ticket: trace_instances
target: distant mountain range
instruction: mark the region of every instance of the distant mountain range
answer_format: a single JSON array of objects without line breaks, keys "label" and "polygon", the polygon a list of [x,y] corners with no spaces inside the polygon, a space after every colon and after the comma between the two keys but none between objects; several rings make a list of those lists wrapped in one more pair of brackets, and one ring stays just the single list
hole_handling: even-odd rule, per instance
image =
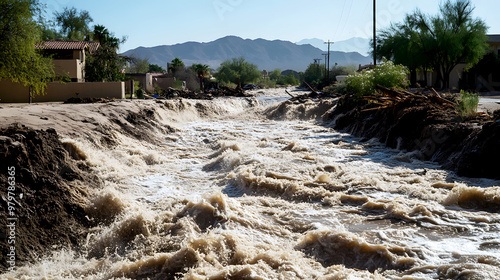
[{"label": "distant mountain range", "polygon": [[[334,42],[330,48],[331,51],[352,52],[357,52],[365,56],[369,56],[370,46],[370,39],[362,38],[358,37],[354,37],[347,40]],[[305,39],[295,43],[299,45],[309,44],[324,51],[328,51],[328,45],[324,43],[326,41],[316,38],[311,39]]]},{"label": "distant mountain range", "polygon": [[[187,66],[197,63],[206,64],[212,68],[217,69],[223,61],[234,58],[243,57],[249,62],[257,65],[260,70],[266,70],[271,71],[277,68],[284,70],[290,69],[297,71],[304,71],[310,63],[313,63],[316,58],[324,59],[323,55],[324,51],[309,44],[296,44],[288,41],[257,39],[253,40],[249,39],[244,39],[234,36],[227,36],[208,43],[188,42],[180,44],[151,47],[140,47],[124,52],[124,55],[137,57],[142,59],[147,58],[151,64],[156,64],[166,68],[168,63],[178,56]],[[357,52],[353,52],[331,51],[330,64],[332,67],[336,62],[340,65],[363,64],[369,64],[372,59]]]}]

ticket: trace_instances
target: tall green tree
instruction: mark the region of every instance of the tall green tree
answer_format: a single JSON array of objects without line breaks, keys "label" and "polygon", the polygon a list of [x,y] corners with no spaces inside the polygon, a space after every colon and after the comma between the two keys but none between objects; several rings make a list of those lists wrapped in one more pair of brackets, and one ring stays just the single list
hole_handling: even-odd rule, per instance
[{"label": "tall green tree", "polygon": [[185,66],[184,62],[180,59],[179,58],[175,58],[171,61],[170,68],[167,70],[171,71],[172,75],[175,76],[175,75],[180,69],[185,67]]},{"label": "tall green tree", "polygon": [[164,68],[156,64],[149,64],[148,68],[148,72],[153,73],[159,73],[166,72]]},{"label": "tall green tree", "polygon": [[40,11],[40,3],[36,0],[0,0],[0,79],[7,79],[31,87],[35,94],[42,94],[46,87],[46,83],[54,77],[53,65],[50,59],[42,57],[40,53],[35,49],[35,44],[40,41],[41,32],[39,27],[34,18]]},{"label": "tall green tree", "polygon": [[117,52],[120,44],[124,41],[119,39],[110,33],[108,29],[101,25],[95,25],[92,36],[99,41],[100,45],[96,51],[88,54],[85,68],[86,74],[86,80],[90,82],[119,81],[123,80],[126,77],[122,71],[124,68],[127,58],[119,55]]},{"label": "tall green tree", "polygon": [[379,34],[377,42],[377,59],[382,60],[385,58],[392,60],[396,64],[401,64],[407,66],[410,71],[410,83],[414,85],[416,82],[416,72],[418,68],[426,69],[430,64],[430,59],[425,48],[428,41],[429,37],[423,32],[418,32],[419,24],[419,19],[414,15],[406,15],[403,23],[392,24],[388,29],[382,30]]},{"label": "tall green tree", "polygon": [[127,70],[126,68],[126,72],[131,73],[147,73],[149,70],[149,61],[147,58],[143,59],[135,57],[131,57],[130,59],[131,63],[130,67]]},{"label": "tall green tree", "polygon": [[285,75],[280,75],[277,81],[276,80],[276,84],[283,85],[299,85],[299,80],[295,77],[293,73],[289,73]]},{"label": "tall green tree", "polygon": [[236,83],[240,88],[242,84],[247,84],[252,82],[256,80],[261,77],[261,73],[258,69],[256,65],[248,62],[242,57],[238,58],[234,58],[231,60],[227,60],[222,63],[218,70],[214,75],[219,81],[227,82]]},{"label": "tall green tree", "polygon": [[38,22],[39,25],[41,29],[41,39],[42,41],[46,41],[58,39],[63,39],[64,36],[62,34],[58,29],[56,24],[55,21],[51,20],[47,20],[41,16],[40,15]]},{"label": "tall green tree", "polygon": [[280,78],[282,71],[279,69],[274,69],[269,75],[270,80],[275,81],[276,81]]},{"label": "tall green tree", "polygon": [[199,81],[200,85],[200,91],[203,92],[204,92],[204,87],[203,83],[204,79],[209,77],[210,73],[210,70],[208,65],[197,64],[193,64],[191,68],[192,70],[196,75]]},{"label": "tall green tree", "polygon": [[62,12],[55,12],[54,14],[57,25],[61,28],[61,32],[66,40],[77,41],[81,41],[87,39],[91,36],[91,29],[89,25],[93,20],[90,15],[89,12],[84,10],[80,11],[73,7],[71,8],[65,7]]},{"label": "tall green tree", "polygon": [[385,56],[412,69],[419,68],[427,69],[432,68],[437,72],[441,87],[449,88],[449,80],[450,74],[454,67],[463,62],[471,66],[477,63],[487,52],[486,35],[487,27],[483,20],[473,17],[474,6],[470,0],[448,0],[441,5],[439,14],[434,16],[428,16],[417,10],[412,14],[407,15],[403,23],[393,25],[388,29],[381,32],[381,37],[377,44],[377,50],[378,56]]},{"label": "tall green tree", "polygon": [[303,76],[304,81],[311,85],[311,86],[315,86],[321,83],[321,81],[325,75],[325,65],[323,64],[311,63],[308,67],[304,73],[304,78]]}]

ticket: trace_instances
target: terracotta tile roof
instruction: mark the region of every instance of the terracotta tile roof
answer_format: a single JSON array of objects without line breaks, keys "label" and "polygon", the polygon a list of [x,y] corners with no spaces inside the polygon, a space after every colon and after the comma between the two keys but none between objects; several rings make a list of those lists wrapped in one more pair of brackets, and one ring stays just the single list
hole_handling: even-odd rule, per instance
[{"label": "terracotta tile roof", "polygon": [[35,46],[37,48],[49,49],[58,50],[64,49],[69,50],[81,50],[87,48],[92,52],[96,50],[99,46],[99,42],[85,41],[45,41],[40,43]]}]

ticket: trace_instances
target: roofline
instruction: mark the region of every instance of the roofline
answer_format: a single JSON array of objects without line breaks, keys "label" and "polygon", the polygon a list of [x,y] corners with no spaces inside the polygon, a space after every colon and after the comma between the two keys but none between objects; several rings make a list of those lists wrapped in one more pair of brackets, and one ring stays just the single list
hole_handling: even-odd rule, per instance
[{"label": "roofline", "polygon": [[[69,50],[85,50],[83,49],[88,48],[92,45],[95,44],[98,46],[94,49],[97,49],[100,45],[100,43],[96,41],[73,41],[53,40],[49,40],[47,41],[43,41],[39,43],[35,44],[35,48],[39,49],[54,50],[64,50],[62,49]],[[54,48],[46,45],[47,42],[58,42],[62,44],[67,43],[84,43],[81,47],[67,48]]]}]

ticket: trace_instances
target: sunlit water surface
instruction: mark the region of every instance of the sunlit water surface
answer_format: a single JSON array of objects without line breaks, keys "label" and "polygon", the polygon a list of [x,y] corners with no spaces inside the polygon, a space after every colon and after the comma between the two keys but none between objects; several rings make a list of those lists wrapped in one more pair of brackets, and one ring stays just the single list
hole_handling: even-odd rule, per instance
[{"label": "sunlit water surface", "polygon": [[275,279],[500,279],[500,217],[498,181],[461,178],[440,169],[436,163],[418,161],[416,154],[386,148],[376,140],[364,141],[334,130],[329,124],[312,120],[290,119],[278,121],[267,119],[264,109],[288,98],[281,96],[263,96],[253,103],[235,100],[215,101],[205,106],[222,112],[175,123],[179,131],[163,136],[163,145],[156,146],[118,135],[122,145],[112,150],[94,146],[83,140],[76,140],[99,176],[105,178],[107,187],[97,193],[91,202],[94,208],[117,213],[110,221],[93,230],[80,249],[57,249],[38,263],[22,267],[7,276],[12,278],[85,279]]}]

